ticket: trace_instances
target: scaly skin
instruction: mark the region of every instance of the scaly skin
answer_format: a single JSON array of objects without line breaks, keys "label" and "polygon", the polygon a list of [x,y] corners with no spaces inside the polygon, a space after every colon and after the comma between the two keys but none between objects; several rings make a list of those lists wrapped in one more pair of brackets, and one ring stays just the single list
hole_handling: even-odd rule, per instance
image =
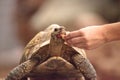
[{"label": "scaly skin", "polygon": [[86,80],[97,80],[96,76],[96,72],[92,65],[90,63],[88,59],[82,57],[81,55],[77,54],[73,56],[73,60],[75,64],[75,66],[76,66],[78,70],[80,70],[83,75],[84,75],[85,79]]},{"label": "scaly skin", "polygon": [[29,60],[28,60],[21,64],[15,68],[9,73],[5,79],[6,80],[20,80],[22,78],[32,70],[38,62],[37,60],[33,59]]}]

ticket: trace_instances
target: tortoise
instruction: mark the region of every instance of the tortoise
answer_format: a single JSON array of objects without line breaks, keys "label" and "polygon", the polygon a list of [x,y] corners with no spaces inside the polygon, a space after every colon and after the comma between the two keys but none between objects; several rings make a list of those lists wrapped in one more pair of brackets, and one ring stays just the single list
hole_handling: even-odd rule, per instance
[{"label": "tortoise", "polygon": [[65,27],[57,25],[58,24],[55,24],[51,25],[43,31],[39,32],[26,46],[24,50],[24,52],[20,61],[20,64],[12,70],[10,72],[5,79],[6,80],[27,80],[29,76],[31,80],[36,78],[45,78],[51,80],[61,80],[65,78],[65,80],[67,80],[70,78],[72,78],[74,80],[96,80],[96,72],[94,68],[90,62],[87,58],[84,50],[76,47],[70,46],[66,43],[63,37],[69,32],[67,31],[65,31]]}]

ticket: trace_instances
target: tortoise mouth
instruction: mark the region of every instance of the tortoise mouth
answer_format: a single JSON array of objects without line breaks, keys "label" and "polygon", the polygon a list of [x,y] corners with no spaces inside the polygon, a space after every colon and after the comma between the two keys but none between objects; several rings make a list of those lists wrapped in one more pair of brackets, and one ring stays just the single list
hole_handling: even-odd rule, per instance
[{"label": "tortoise mouth", "polygon": [[64,39],[64,36],[67,34],[65,32],[61,31],[60,33],[56,35],[57,38],[61,38]]}]

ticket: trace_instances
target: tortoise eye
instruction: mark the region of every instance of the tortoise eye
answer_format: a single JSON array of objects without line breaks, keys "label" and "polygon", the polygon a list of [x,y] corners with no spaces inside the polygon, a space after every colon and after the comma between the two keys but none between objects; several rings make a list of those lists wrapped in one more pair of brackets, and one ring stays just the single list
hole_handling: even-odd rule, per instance
[{"label": "tortoise eye", "polygon": [[58,31],[57,27],[56,29],[55,27],[54,31]]}]

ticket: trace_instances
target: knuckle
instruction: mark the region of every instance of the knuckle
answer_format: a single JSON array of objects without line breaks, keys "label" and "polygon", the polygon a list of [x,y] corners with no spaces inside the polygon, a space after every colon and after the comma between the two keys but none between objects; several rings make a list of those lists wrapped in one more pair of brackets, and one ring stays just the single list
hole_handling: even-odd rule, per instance
[{"label": "knuckle", "polygon": [[80,35],[85,35],[83,31],[82,30],[81,28],[78,32]]},{"label": "knuckle", "polygon": [[77,43],[81,42],[81,39],[77,38],[72,40],[74,42],[72,43]]},{"label": "knuckle", "polygon": [[72,43],[74,42],[74,39],[70,39],[69,42]]},{"label": "knuckle", "polygon": [[84,37],[83,36],[83,41],[86,42],[88,42],[88,40]]}]

